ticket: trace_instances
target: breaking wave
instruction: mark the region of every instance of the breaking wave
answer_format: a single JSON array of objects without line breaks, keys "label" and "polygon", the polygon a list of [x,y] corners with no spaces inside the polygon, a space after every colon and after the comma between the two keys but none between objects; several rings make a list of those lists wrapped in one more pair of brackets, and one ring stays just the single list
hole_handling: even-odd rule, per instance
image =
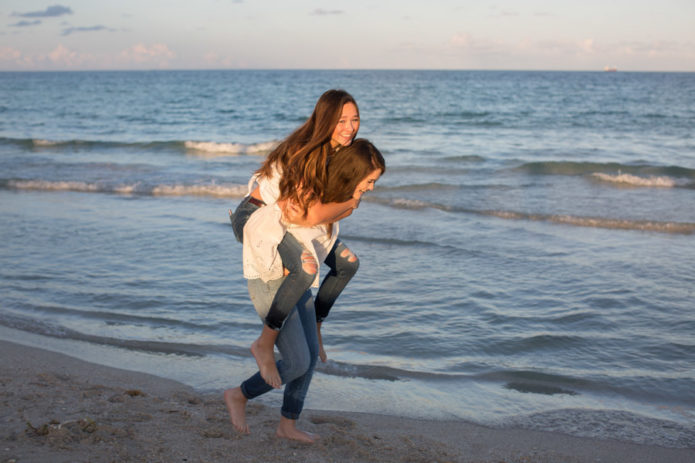
[{"label": "breaking wave", "polygon": [[370,197],[368,201],[399,209],[410,210],[419,210],[430,208],[455,213],[462,213],[496,217],[502,219],[547,222],[571,226],[625,230],[632,230],[689,235],[695,233],[695,223],[685,222],[646,220],[640,220],[620,218],[583,216],[560,214],[551,214],[531,213],[508,210],[483,210],[454,207],[426,201],[397,198],[387,199],[388,198]]},{"label": "breaking wave", "polygon": [[695,182],[695,169],[678,166],[658,166],[645,164],[635,165],[616,163],[579,162],[564,161],[547,161],[543,162],[529,162],[516,167],[515,170],[534,175],[563,175],[574,176],[589,175],[594,176],[601,174],[615,178],[625,179],[624,175],[646,178],[671,178],[678,186],[691,182]]},{"label": "breaking wave", "polygon": [[150,196],[199,196],[221,198],[241,198],[247,193],[247,186],[236,184],[223,185],[215,184],[189,185],[178,184],[172,185],[160,185],[148,186],[140,183],[112,185],[94,182],[68,181],[22,180],[8,180],[0,183],[0,187],[12,190],[39,191],[67,191],[89,193],[99,193]]},{"label": "breaking wave", "polygon": [[274,141],[252,144],[230,143],[202,142],[187,141],[183,143],[187,150],[203,155],[212,157],[216,156],[237,155],[245,154],[248,155],[265,155],[271,152],[278,144]]},{"label": "breaking wave", "polygon": [[0,144],[14,145],[30,151],[39,150],[69,151],[79,149],[102,149],[106,150],[117,149],[129,151],[169,151],[213,157],[218,156],[259,155],[266,155],[276,147],[279,142],[273,141],[267,141],[249,144],[229,142],[201,141],[157,141],[127,142],[96,140],[54,140],[38,138],[15,139],[11,138],[0,138]]},{"label": "breaking wave", "polygon": [[482,215],[494,216],[500,218],[518,220],[541,221],[574,226],[623,230],[632,230],[680,234],[691,234],[695,233],[695,223],[663,221],[639,220],[565,215],[524,213],[511,211],[477,211]]},{"label": "breaking wave", "polygon": [[603,173],[593,173],[592,176],[601,181],[622,186],[641,187],[674,188],[672,187],[685,186],[691,183],[687,180],[681,179],[676,179],[671,177],[663,176],[653,177],[655,176],[646,177],[642,177],[630,174],[619,173],[614,175]]}]

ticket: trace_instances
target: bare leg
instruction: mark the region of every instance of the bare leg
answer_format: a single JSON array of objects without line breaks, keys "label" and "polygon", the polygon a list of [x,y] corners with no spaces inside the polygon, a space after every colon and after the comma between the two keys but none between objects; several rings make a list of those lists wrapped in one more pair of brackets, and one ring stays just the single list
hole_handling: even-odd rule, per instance
[{"label": "bare leg", "polygon": [[275,362],[274,351],[274,345],[279,332],[271,328],[264,324],[262,332],[258,339],[251,344],[251,351],[257,363],[261,375],[268,385],[274,388],[279,389],[282,385],[282,381]]},{"label": "bare leg", "polygon": [[240,433],[245,434],[249,434],[249,428],[246,422],[245,408],[248,400],[242,392],[240,387],[226,390],[224,393],[224,400],[230,416],[230,419],[235,429]]},{"label": "bare leg", "polygon": [[315,434],[300,430],[296,428],[296,420],[291,420],[282,416],[276,432],[277,437],[290,440],[293,440],[305,443],[312,444],[316,442],[319,438],[319,436]]},{"label": "bare leg", "polygon": [[319,357],[322,362],[325,363],[327,362],[327,355],[324,349],[324,348],[322,340],[321,329],[322,323],[320,322],[318,323],[317,324],[317,331],[319,350]]}]

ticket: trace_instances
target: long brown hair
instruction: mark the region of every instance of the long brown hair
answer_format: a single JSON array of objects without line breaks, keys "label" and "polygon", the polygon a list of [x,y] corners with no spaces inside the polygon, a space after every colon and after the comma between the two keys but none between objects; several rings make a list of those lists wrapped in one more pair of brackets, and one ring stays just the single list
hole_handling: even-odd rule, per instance
[{"label": "long brown hair", "polygon": [[358,108],[355,100],[348,92],[339,89],[332,89],[323,93],[317,102],[309,119],[286,138],[270,153],[263,164],[257,171],[260,176],[271,177],[274,164],[282,173],[279,199],[288,199],[298,204],[306,213],[309,203],[322,197],[327,185],[326,164],[329,156],[335,151],[331,146],[331,136],[341,117],[343,106],[350,102]]},{"label": "long brown hair", "polygon": [[380,170],[382,175],[385,171],[385,161],[381,153],[372,143],[365,139],[355,139],[350,146],[342,148],[329,158],[327,169],[328,184],[321,197],[321,201],[325,203],[332,202],[343,202],[352,198],[358,184],[375,170]]}]

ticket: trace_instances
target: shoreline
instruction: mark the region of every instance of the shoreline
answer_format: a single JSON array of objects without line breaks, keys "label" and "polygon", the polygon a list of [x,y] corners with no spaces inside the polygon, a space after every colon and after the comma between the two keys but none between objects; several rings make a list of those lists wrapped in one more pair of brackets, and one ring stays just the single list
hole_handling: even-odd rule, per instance
[{"label": "shoreline", "polygon": [[143,462],[212,462],[233,461],[344,462],[557,462],[577,463],[603,461],[620,462],[689,462],[695,458],[695,449],[669,448],[609,440],[575,437],[559,433],[521,429],[497,429],[461,421],[434,421],[364,413],[306,410],[297,424],[300,428],[321,435],[320,441],[312,446],[275,438],[275,427],[279,418],[279,407],[250,403],[247,412],[251,435],[238,435],[231,426],[221,393],[201,393],[179,382],[147,374],[98,365],[61,354],[0,340],[2,354],[0,364],[2,448],[0,462],[84,461],[97,462],[126,461]]}]

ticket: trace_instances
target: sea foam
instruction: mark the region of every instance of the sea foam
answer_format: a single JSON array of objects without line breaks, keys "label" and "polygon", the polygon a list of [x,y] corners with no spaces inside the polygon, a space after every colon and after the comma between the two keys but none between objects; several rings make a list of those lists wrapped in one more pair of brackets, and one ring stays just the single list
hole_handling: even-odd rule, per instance
[{"label": "sea foam", "polygon": [[629,174],[618,173],[614,175],[602,173],[593,173],[592,176],[602,181],[621,185],[639,187],[650,187],[671,188],[679,186],[679,182],[675,179],[665,176],[660,176],[642,177]]},{"label": "sea foam", "polygon": [[247,186],[238,184],[221,185],[213,184],[191,185],[176,184],[168,185],[164,184],[148,187],[139,183],[110,185],[106,184],[74,181],[21,180],[9,180],[6,184],[7,188],[16,190],[39,191],[69,191],[87,193],[97,193],[154,196],[201,196],[219,198],[236,198],[244,196],[247,192]]},{"label": "sea foam", "polygon": [[217,156],[242,155],[263,155],[267,154],[279,144],[274,141],[264,142],[252,144],[234,143],[203,142],[199,141],[187,141],[183,144],[187,150],[199,155],[212,157]]}]

